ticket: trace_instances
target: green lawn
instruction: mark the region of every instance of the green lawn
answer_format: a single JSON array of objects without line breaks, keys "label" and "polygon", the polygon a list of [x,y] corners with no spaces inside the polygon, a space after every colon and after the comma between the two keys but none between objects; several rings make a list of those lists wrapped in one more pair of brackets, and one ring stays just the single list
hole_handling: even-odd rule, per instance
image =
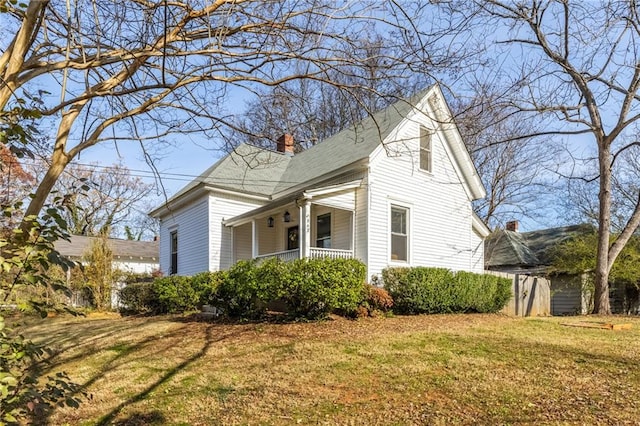
[{"label": "green lawn", "polygon": [[640,319],[617,317],[612,321],[632,323],[632,330],[616,331],[562,326],[562,322],[594,321],[598,318],[513,319],[497,315],[440,315],[430,316],[381,318],[353,321],[339,318],[319,323],[230,325],[200,322],[178,317],[140,318],[101,317],[47,319],[23,329],[25,336],[41,341],[46,340],[60,350],[52,364],[53,371],[65,370],[93,396],[78,409],[56,410],[48,420],[52,424],[194,424],[570,424],[638,424],[640,417]]}]

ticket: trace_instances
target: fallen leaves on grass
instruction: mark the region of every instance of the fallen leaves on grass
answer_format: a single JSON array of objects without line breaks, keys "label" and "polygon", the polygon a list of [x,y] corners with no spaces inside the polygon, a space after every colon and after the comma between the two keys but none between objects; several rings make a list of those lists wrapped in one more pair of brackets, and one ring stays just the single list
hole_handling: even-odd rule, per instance
[{"label": "fallen leaves on grass", "polygon": [[319,323],[261,324],[216,324],[176,317],[140,318],[100,318],[50,319],[23,329],[26,335],[56,344],[58,351],[52,360],[54,371],[66,370],[95,397],[77,410],[60,409],[49,421],[54,424],[72,423],[105,424],[284,424],[463,424],[542,423],[635,424],[640,415],[640,374],[635,366],[640,360],[639,319],[624,319],[635,328],[616,333],[559,326],[562,319],[516,319],[498,315],[438,315],[351,320],[335,317]]}]

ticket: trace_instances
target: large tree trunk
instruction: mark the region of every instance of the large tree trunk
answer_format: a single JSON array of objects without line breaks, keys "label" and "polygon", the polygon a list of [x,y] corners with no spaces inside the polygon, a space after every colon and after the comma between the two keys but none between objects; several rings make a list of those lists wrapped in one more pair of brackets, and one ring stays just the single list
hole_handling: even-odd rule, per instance
[{"label": "large tree trunk", "polygon": [[609,257],[610,228],[611,222],[611,157],[608,143],[599,141],[599,169],[600,174],[599,191],[599,215],[598,222],[599,226],[598,233],[598,243],[595,275],[594,314],[609,315],[611,314],[609,295],[609,284],[608,279],[610,270]]},{"label": "large tree trunk", "polygon": [[[45,175],[41,180],[35,191],[31,200],[25,212],[25,218],[29,218],[29,216],[37,216],[43,208],[50,193],[61,174],[64,172],[65,168],[72,159],[64,152],[63,145],[56,147],[51,158],[51,163]],[[23,222],[23,227],[28,226],[26,222]]]}]

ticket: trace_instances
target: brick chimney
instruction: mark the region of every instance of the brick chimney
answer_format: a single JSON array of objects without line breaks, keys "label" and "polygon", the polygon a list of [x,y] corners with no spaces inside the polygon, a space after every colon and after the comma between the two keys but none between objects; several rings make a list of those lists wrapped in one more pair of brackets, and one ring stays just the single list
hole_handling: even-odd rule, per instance
[{"label": "brick chimney", "polygon": [[518,232],[519,224],[520,223],[516,220],[512,220],[514,221],[508,221],[506,224],[506,230],[509,231]]},{"label": "brick chimney", "polygon": [[277,151],[285,154],[289,156],[294,156],[294,137],[290,134],[283,134],[277,141]]}]

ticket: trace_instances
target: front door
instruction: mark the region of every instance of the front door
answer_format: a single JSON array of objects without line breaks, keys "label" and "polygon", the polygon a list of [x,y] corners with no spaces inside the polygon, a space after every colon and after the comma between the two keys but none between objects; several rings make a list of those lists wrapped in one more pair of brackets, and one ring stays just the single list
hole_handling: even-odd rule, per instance
[{"label": "front door", "polygon": [[295,226],[287,228],[287,250],[291,250],[298,249],[299,247],[299,228],[298,226]]}]

